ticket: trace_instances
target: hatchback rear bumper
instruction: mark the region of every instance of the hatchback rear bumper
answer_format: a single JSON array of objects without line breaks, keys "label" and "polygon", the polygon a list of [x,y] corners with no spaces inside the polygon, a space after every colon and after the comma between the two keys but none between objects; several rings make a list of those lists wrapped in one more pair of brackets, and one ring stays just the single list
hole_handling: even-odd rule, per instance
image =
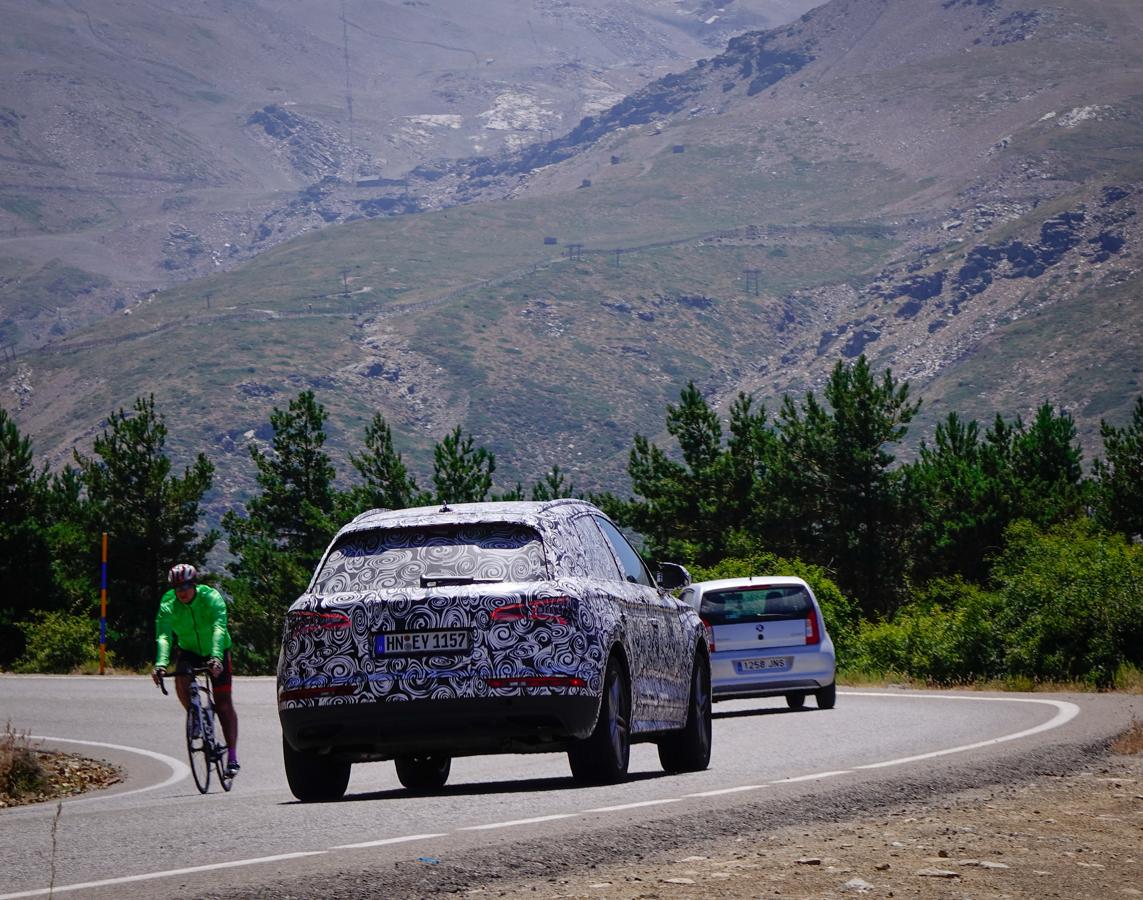
[{"label": "hatchback rear bumper", "polygon": [[767,672],[745,672],[737,670],[736,663],[760,655],[746,651],[723,651],[712,654],[712,696],[716,701],[745,697],[779,696],[790,693],[815,691],[829,686],[835,679],[835,659],[830,645],[825,653],[817,649],[789,648],[785,653],[778,649],[767,655],[790,660],[786,669]]},{"label": "hatchback rear bumper", "polygon": [[542,752],[563,749],[569,740],[586,737],[593,729],[599,710],[598,697],[546,695],[531,696],[389,701],[300,706],[278,710],[285,739],[297,750],[327,752],[359,761],[391,758],[400,755],[441,755],[458,756],[506,752]]}]

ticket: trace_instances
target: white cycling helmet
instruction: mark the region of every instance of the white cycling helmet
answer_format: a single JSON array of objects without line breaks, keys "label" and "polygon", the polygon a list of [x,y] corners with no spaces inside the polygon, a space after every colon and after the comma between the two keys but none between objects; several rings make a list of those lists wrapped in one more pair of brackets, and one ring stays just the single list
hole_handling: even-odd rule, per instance
[{"label": "white cycling helmet", "polygon": [[193,565],[187,564],[177,564],[170,569],[168,575],[169,582],[172,586],[177,587],[182,585],[194,583],[197,579],[197,570]]}]

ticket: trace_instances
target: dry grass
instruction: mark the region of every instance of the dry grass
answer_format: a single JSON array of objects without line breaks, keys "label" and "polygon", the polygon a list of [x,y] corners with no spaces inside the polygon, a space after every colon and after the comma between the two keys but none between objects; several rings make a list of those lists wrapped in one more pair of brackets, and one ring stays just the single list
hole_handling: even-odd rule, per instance
[{"label": "dry grass", "polygon": [[1143,722],[1133,718],[1131,726],[1112,743],[1110,748],[1113,752],[1125,755],[1134,755],[1143,754]]},{"label": "dry grass", "polygon": [[13,730],[10,720],[6,724],[4,733],[0,740],[0,806],[14,805],[22,801],[24,797],[42,792],[47,786],[48,778],[37,753],[30,747],[27,732],[21,733]]}]

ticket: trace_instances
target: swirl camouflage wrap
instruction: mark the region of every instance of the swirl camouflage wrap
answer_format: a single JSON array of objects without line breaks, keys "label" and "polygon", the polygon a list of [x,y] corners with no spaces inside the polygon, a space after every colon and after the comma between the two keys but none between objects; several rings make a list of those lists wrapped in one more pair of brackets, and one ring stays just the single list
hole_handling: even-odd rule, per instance
[{"label": "swirl camouflage wrap", "polygon": [[362,758],[382,758],[411,747],[445,745],[451,755],[489,751],[494,734],[511,749],[551,749],[550,742],[583,737],[597,718],[609,659],[618,659],[629,679],[631,734],[683,727],[697,645],[705,639],[696,612],[660,589],[637,553],[600,510],[581,500],[500,502],[363,513],[341,529],[322,558],[306,591],[286,612],[278,674],[278,701],[284,732],[294,746],[346,752],[351,745]]}]

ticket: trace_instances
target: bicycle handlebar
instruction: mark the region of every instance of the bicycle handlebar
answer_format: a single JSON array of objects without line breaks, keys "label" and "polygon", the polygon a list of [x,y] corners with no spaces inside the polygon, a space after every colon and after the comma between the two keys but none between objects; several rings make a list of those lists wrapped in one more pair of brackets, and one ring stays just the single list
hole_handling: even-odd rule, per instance
[{"label": "bicycle handlebar", "polygon": [[208,675],[211,669],[207,666],[192,667],[188,672],[165,672],[158,674],[158,685],[163,695],[169,695],[169,692],[165,686],[165,679],[169,677],[175,677],[180,674],[201,675]]}]

